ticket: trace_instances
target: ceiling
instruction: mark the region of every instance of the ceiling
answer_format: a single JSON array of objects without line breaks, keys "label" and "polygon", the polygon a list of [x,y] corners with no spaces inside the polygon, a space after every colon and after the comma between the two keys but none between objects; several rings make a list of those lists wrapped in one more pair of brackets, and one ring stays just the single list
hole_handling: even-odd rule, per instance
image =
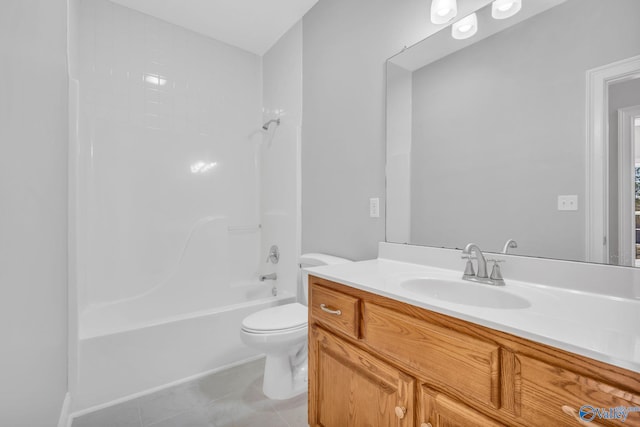
[{"label": "ceiling", "polygon": [[319,0],[129,0],[110,0],[116,3],[194,31],[251,52],[262,55]]}]

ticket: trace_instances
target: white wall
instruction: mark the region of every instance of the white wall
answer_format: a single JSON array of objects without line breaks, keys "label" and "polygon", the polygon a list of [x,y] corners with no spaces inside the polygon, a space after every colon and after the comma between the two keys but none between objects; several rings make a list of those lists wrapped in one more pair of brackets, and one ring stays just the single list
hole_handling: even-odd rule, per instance
[{"label": "white wall", "polygon": [[[429,15],[429,2],[422,0],[391,1],[387,0],[321,0],[303,19],[303,113],[302,164],[302,252],[325,252],[353,259],[374,258],[377,253],[377,243],[385,239],[384,216],[385,192],[385,62],[387,58],[423,38],[427,30],[425,24]],[[368,218],[369,197],[379,197],[381,204],[380,218]]]},{"label": "white wall", "polygon": [[56,426],[67,387],[67,86],[66,51],[66,0],[7,0],[0,3],[0,286],[2,293],[0,300],[0,336],[2,343],[0,373],[0,425],[15,427],[47,427]]},{"label": "white wall", "polygon": [[[194,298],[190,285],[216,293],[232,282],[254,278],[260,268],[259,193],[258,149],[262,116],[261,61],[259,56],[104,0],[84,0],[80,2],[79,67],[80,95],[80,116],[78,218],[78,297],[81,308],[138,296],[152,290],[175,285],[182,287],[185,298]],[[197,239],[205,239],[205,248],[188,271],[181,271],[181,257]],[[177,283],[176,277],[186,278],[182,284]]]},{"label": "white wall", "polygon": [[[261,146],[261,207],[263,271],[267,273],[274,272],[278,273],[278,288],[287,290],[294,294],[297,290],[298,258],[300,250],[299,235],[300,222],[299,213],[299,193],[300,173],[299,168],[300,146],[300,131],[302,112],[302,22],[300,21],[285,34],[263,57],[263,122],[279,117],[281,121],[280,125],[271,124],[268,132],[264,134]],[[263,263],[272,244],[279,246],[281,257],[278,265]]]}]

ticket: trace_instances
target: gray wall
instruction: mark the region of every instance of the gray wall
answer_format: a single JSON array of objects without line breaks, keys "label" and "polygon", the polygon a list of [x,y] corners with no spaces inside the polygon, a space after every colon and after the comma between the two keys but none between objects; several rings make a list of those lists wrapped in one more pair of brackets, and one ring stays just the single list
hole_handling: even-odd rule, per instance
[{"label": "gray wall", "polygon": [[2,293],[0,300],[0,338],[1,342],[0,389],[0,425],[15,427],[56,426],[67,387],[67,119],[66,20],[66,0],[5,0],[0,5],[0,286]]},{"label": "gray wall", "polygon": [[388,209],[386,209],[386,239],[391,242],[410,243],[411,172],[412,104],[412,72],[401,67],[391,62],[387,63],[387,83],[386,102],[387,106],[386,125],[386,197]]},{"label": "gray wall", "polygon": [[[429,14],[429,2],[422,0],[405,0],[401,2],[385,0],[320,0],[303,19],[303,118],[302,143],[302,252],[316,251],[329,253],[355,259],[371,258],[377,256],[377,243],[384,240],[385,160],[385,60],[406,46],[415,43],[423,37]],[[380,197],[381,207],[380,218],[368,218],[369,197]]]},{"label": "gray wall", "polygon": [[[602,0],[572,0],[415,72],[413,96],[414,107],[412,159],[412,241],[435,246],[460,247],[472,240],[486,250],[498,251],[509,237],[516,239],[519,245],[516,253],[582,261],[585,254],[585,72],[590,69],[640,53],[640,27],[636,24],[640,11],[640,2],[633,0],[615,0],[616,7]],[[561,212],[557,210],[557,196],[570,194],[579,195],[578,212]]]}]

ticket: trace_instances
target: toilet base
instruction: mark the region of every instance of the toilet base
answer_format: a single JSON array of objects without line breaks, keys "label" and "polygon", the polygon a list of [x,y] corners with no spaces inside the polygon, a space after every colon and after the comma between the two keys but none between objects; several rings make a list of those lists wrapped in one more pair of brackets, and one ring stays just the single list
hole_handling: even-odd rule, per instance
[{"label": "toilet base", "polygon": [[308,388],[308,368],[307,347],[306,342],[302,346],[289,353],[271,354],[267,354],[265,365],[263,384],[263,392],[268,398],[276,400],[283,400],[292,398],[306,392]]}]

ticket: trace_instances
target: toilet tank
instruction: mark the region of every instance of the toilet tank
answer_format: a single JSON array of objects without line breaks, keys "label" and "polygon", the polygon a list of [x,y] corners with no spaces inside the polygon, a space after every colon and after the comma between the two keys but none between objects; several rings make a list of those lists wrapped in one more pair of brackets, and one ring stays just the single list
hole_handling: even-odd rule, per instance
[{"label": "toilet tank", "polygon": [[301,284],[304,298],[302,302],[306,305],[308,305],[308,273],[301,269],[317,266],[341,264],[353,262],[347,259],[326,254],[316,253],[301,254],[299,261],[299,266],[301,270]]}]

